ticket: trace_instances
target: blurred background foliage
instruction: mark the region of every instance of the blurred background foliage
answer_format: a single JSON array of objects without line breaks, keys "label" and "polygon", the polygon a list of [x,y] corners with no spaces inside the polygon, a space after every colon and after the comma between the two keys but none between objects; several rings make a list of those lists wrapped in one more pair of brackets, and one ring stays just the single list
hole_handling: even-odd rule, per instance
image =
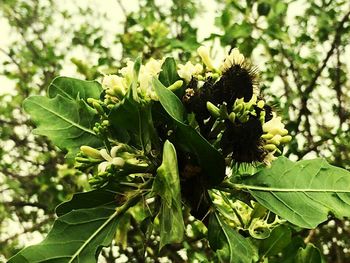
[{"label": "blurred background foliage", "polygon": [[[211,46],[214,58],[236,46],[260,69],[261,87],[269,101],[282,116],[293,139],[285,154],[293,160],[319,156],[338,166],[350,169],[350,97],[349,63],[350,53],[350,5],[348,0],[291,1],[287,0],[196,1],[190,0],[157,1],[153,0],[129,1],[118,0],[109,2],[112,12],[118,19],[111,20],[105,12],[97,7],[108,2],[91,0],[80,6],[78,2],[46,0],[0,0],[0,27],[4,24],[9,30],[9,35],[1,36],[9,41],[0,47],[0,260],[8,258],[30,242],[37,241],[47,232],[54,219],[54,209],[61,202],[68,199],[75,192],[88,189],[86,177],[72,168],[70,164],[65,164],[64,155],[45,138],[31,135],[32,124],[21,108],[22,101],[30,95],[43,94],[54,77],[59,75],[76,76],[86,79],[99,79],[102,73],[112,73],[125,64],[127,58],[135,58],[142,53],[144,61],[152,57],[158,59],[171,55],[183,62],[196,55],[196,49],[202,44]],[[302,234],[304,242],[315,242],[323,252],[328,262],[350,262],[350,232],[349,221],[334,220],[330,217],[329,221],[314,230],[305,230]],[[186,251],[191,263],[196,258],[200,263],[210,256],[210,252],[201,240],[201,234],[194,234],[179,247],[171,247],[162,255],[158,255],[156,236],[151,237],[148,246],[149,262],[159,262],[158,256],[166,256],[174,262],[184,262],[176,251],[181,249]],[[118,252],[106,249],[103,254],[104,262],[114,262],[117,255],[123,255],[120,262],[139,262],[137,253],[128,249],[125,245],[120,246]],[[131,248],[138,239],[136,226],[131,226],[127,241]],[[125,235],[132,219],[119,234]]]}]

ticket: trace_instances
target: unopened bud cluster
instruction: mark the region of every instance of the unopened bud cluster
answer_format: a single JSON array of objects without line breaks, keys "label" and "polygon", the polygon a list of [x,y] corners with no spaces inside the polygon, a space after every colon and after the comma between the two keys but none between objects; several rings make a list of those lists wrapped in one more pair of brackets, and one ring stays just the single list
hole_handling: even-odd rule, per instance
[{"label": "unopened bud cluster", "polygon": [[[105,91],[104,102],[108,107],[112,107],[118,102],[123,100],[129,90],[132,83],[136,83],[138,95],[146,101],[155,100],[157,102],[158,98],[153,88],[151,81],[153,77],[158,77],[162,69],[163,60],[156,60],[151,58],[146,64],[142,65],[138,74],[134,73],[134,62],[130,61],[127,61],[127,65],[119,70],[117,74],[107,75],[103,76],[102,85]],[[175,84],[179,86],[179,83]]]},{"label": "unopened bud cluster", "polygon": [[276,117],[275,113],[273,117],[270,121],[269,121],[263,124],[263,130],[264,134],[261,137],[265,140],[266,144],[265,143],[264,148],[270,152],[276,152],[280,153],[280,150],[277,148],[282,145],[290,142],[292,138],[289,134],[288,136],[288,130],[284,129],[284,125],[281,121],[281,117]]},{"label": "unopened bud cluster", "polygon": [[106,177],[125,173],[130,174],[137,173],[141,173],[150,169],[151,163],[141,152],[131,147],[126,144],[118,144],[117,146],[113,146],[110,150],[104,149],[96,149],[89,146],[80,146],[80,152],[75,159],[76,162],[75,167],[83,171],[89,171],[89,169],[97,169],[97,175],[89,181],[92,183],[97,180],[99,181],[98,177]]}]

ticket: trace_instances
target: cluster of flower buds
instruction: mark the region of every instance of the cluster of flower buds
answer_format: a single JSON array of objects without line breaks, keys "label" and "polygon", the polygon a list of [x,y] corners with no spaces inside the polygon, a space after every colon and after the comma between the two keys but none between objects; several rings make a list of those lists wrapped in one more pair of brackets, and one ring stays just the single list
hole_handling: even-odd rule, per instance
[{"label": "cluster of flower buds", "polygon": [[108,106],[113,107],[117,102],[122,100],[125,96],[133,81],[137,82],[137,90],[140,97],[147,101],[154,100],[159,100],[153,88],[151,81],[153,77],[157,77],[161,71],[163,60],[156,60],[152,58],[145,64],[141,66],[137,79],[135,80],[134,67],[134,62],[128,61],[126,66],[119,70],[118,74],[109,75],[105,75],[102,81],[102,86],[105,91],[105,98],[104,103]]},{"label": "cluster of flower buds", "polygon": [[[80,152],[75,159],[76,163],[75,167],[83,171],[87,171],[93,167],[97,167],[97,177],[103,177],[114,174],[122,173],[126,172],[127,174],[140,173],[146,172],[150,169],[152,165],[150,161],[139,151],[125,144],[118,144],[117,146],[113,146],[109,151],[104,148],[102,149],[96,149],[89,146],[80,146]],[[96,178],[91,179],[95,180]]]},{"label": "cluster of flower buds", "polygon": [[257,101],[257,97],[254,93],[252,97],[248,102],[244,102],[243,98],[237,99],[234,103],[230,113],[228,112],[227,105],[225,102],[218,107],[209,101],[207,103],[207,108],[211,115],[216,118],[227,119],[233,123],[237,120],[242,123],[248,122],[250,116],[257,116],[256,107],[260,108],[259,109],[259,115],[261,123],[264,124],[265,122],[265,113],[264,106],[265,104],[263,100]]},{"label": "cluster of flower buds", "polygon": [[265,140],[266,144],[264,146],[265,149],[272,153],[276,152],[280,153],[279,146],[287,143],[291,141],[292,137],[288,134],[288,130],[284,129],[284,125],[281,121],[281,117],[278,117],[274,114],[272,119],[262,125],[264,134],[261,137]]}]

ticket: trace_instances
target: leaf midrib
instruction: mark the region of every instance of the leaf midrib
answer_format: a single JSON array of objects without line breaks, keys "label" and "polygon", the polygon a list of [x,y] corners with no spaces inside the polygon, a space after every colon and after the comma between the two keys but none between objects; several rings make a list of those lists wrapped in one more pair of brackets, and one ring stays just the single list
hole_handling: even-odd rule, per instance
[{"label": "leaf midrib", "polygon": [[60,118],[66,122],[82,130],[95,136],[97,135],[91,130],[86,128],[87,127],[81,126],[81,125],[74,122],[61,115],[50,109],[44,106],[39,104],[36,102],[31,102],[34,104],[48,111],[59,118]]},{"label": "leaf midrib", "polygon": [[94,238],[99,234],[99,232],[103,230],[113,219],[119,215],[120,215],[120,210],[116,209],[116,211],[95,231],[82,245],[72,256],[72,258],[67,262],[69,263],[73,262],[79,255],[83,250],[91,241]]},{"label": "leaf midrib", "polygon": [[346,190],[347,189],[323,189],[303,188],[286,188],[270,187],[258,186],[242,184],[233,184],[234,187],[239,189],[254,190],[258,191],[275,192],[327,192],[346,193],[350,193],[350,189]]}]

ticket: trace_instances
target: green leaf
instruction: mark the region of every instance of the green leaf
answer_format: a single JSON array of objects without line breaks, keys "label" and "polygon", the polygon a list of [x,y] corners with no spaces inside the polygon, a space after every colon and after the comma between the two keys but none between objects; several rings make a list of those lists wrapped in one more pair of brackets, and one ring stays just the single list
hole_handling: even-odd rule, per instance
[{"label": "green leaf", "polygon": [[184,233],[184,225],[182,213],[181,196],[180,184],[176,152],[174,147],[168,140],[164,144],[162,165],[157,170],[157,174],[154,181],[153,190],[156,194],[160,196],[162,200],[159,217],[160,223],[160,250],[164,245],[182,241]]},{"label": "green leaf", "polygon": [[106,206],[115,203],[115,199],[116,195],[114,192],[108,190],[102,189],[98,189],[87,192],[77,193],[73,195],[72,199],[66,202],[64,202],[57,206],[55,211],[58,216],[62,216],[72,211],[73,210],[89,208],[93,208],[99,206]]},{"label": "green leaf", "polygon": [[230,226],[226,224],[219,214],[215,213],[211,213],[209,221],[208,236],[209,243],[212,249],[215,250],[221,262],[240,263],[249,263],[256,262],[258,258],[257,248],[253,245],[249,239],[245,238],[241,235],[234,229]]},{"label": "green leaf", "polygon": [[308,245],[304,248],[299,248],[298,252],[296,256],[295,262],[302,263],[320,263],[325,262],[320,252],[315,246],[311,244],[306,244]]},{"label": "green leaf", "polygon": [[118,220],[129,208],[137,203],[141,199],[141,195],[135,195],[128,200],[124,205],[116,209],[115,206],[101,206],[92,208],[73,210],[65,214],[57,219],[45,240],[37,245],[27,247],[10,259],[8,263],[56,262],[68,263],[79,262],[89,263],[97,262],[97,257],[102,246],[109,246],[114,237]]},{"label": "green leaf", "polygon": [[58,77],[53,80],[48,89],[48,95],[51,99],[59,95],[68,99],[75,100],[78,98],[86,100],[88,98],[93,98],[98,99],[102,91],[101,85],[96,81],[87,81],[66,77]]},{"label": "green leaf", "polygon": [[72,154],[76,153],[81,145],[87,145],[94,147],[101,145],[101,142],[91,128],[94,124],[96,120],[96,117],[83,101],[74,101],[58,95],[52,99],[42,96],[34,96],[30,97],[24,101],[23,106],[25,111],[30,114],[31,118],[37,127],[34,131],[35,134],[47,136],[55,145],[62,149],[67,149],[71,155]]},{"label": "green leaf", "polygon": [[196,156],[201,167],[204,181],[208,187],[212,187],[220,183],[225,176],[225,164],[223,156],[204,138],[192,127],[185,123],[185,110],[183,105],[176,95],[172,92],[164,87],[165,86],[156,79],[153,79],[153,85],[161,104],[166,111],[175,122],[177,127],[176,134],[177,141],[182,149],[189,150]]},{"label": "green leaf", "polygon": [[146,152],[150,152],[153,144],[153,148],[158,147],[158,137],[157,137],[152,118],[151,108],[149,104],[144,104],[140,101],[138,102],[134,101],[131,97],[126,97],[112,109],[108,117],[111,123],[114,130],[113,134],[118,141],[126,142],[137,145]]},{"label": "green leaf", "polygon": [[175,120],[180,123],[184,123],[186,118],[185,116],[186,114],[185,108],[179,98],[171,91],[166,88],[158,79],[154,78],[153,79],[152,84],[159,98],[160,103],[170,116]]},{"label": "green leaf", "polygon": [[295,163],[284,157],[281,157],[272,163],[272,167],[263,169],[253,176],[242,181],[241,184],[236,184],[235,186],[242,189],[247,189],[254,197],[261,204],[279,216],[298,226],[306,228],[314,228],[319,224],[326,220],[329,213],[333,213],[336,217],[341,218],[350,216],[350,173],[344,169],[329,165],[324,159],[304,160]]},{"label": "green leaf", "polygon": [[162,65],[162,70],[159,75],[159,79],[162,84],[166,87],[168,87],[174,83],[178,80],[180,80],[180,78],[177,72],[175,59],[171,57],[167,57]]},{"label": "green leaf", "polygon": [[291,241],[291,231],[288,226],[284,225],[281,225],[281,226],[274,228],[269,237],[265,239],[260,242],[259,251],[262,256],[271,256],[275,255],[279,253],[287,246],[288,246]]}]

